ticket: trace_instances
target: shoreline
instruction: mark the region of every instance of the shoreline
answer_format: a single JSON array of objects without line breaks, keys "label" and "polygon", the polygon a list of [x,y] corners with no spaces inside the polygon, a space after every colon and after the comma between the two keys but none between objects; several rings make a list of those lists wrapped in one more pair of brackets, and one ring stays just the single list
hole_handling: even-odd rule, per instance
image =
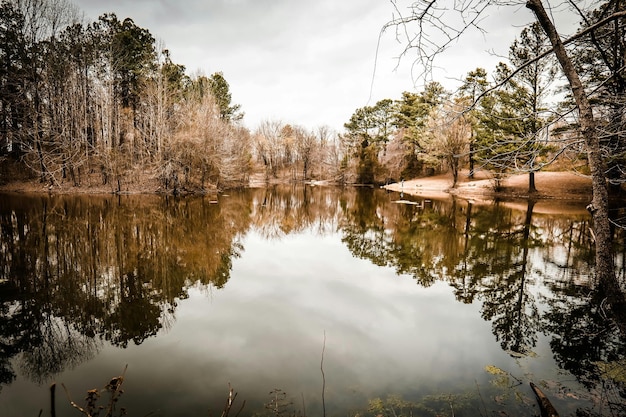
[{"label": "shoreline", "polygon": [[[380,187],[384,189],[424,198],[447,199],[452,196],[475,201],[492,201],[496,199],[522,199],[547,200],[590,201],[592,196],[590,178],[567,172],[539,172],[535,174],[537,192],[532,195],[528,193],[528,174],[512,175],[501,182],[501,190],[495,192],[493,181],[483,172],[477,172],[474,179],[468,178],[467,170],[459,173],[457,185],[452,188],[452,175],[444,174],[407,180],[400,183],[391,183]],[[120,191],[116,191],[109,186],[93,185],[74,186],[69,183],[55,186],[45,185],[35,180],[23,180],[10,182],[0,185],[0,193],[35,193],[60,195],[163,195],[171,193],[164,192],[159,184],[129,184]],[[183,192],[179,195],[210,195],[219,194],[218,189],[210,189],[202,192]],[[245,188],[262,188],[278,182],[262,183],[251,181]],[[302,183],[314,186],[325,186],[334,184],[321,180]],[[284,180],[277,183],[286,183]],[[152,190],[150,185],[155,185]]]},{"label": "shoreline", "polygon": [[520,174],[507,177],[501,181],[501,187],[499,191],[494,190],[494,183],[488,176],[481,172],[477,173],[473,179],[468,178],[468,173],[465,171],[460,173],[456,187],[452,187],[453,180],[451,174],[445,174],[429,177],[407,180],[402,183],[394,183],[383,186],[386,190],[401,192],[410,195],[432,198],[446,198],[450,196],[454,196],[469,200],[520,199],[546,200],[585,201],[590,201],[592,197],[591,178],[567,172],[539,172],[535,174],[535,183],[537,191],[532,194],[528,192],[528,174]]}]

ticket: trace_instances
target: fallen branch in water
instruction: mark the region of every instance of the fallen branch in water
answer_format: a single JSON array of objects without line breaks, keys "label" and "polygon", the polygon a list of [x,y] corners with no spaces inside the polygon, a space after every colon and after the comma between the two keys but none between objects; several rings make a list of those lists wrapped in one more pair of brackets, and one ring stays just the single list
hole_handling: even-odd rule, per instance
[{"label": "fallen branch in water", "polygon": [[532,382],[530,382],[531,389],[532,389],[537,399],[541,412],[541,417],[559,417],[558,413],[546,395]]},{"label": "fallen branch in water", "polygon": [[323,417],[326,417],[325,395],[325,376],[323,367],[326,339],[326,334],[324,330],[323,348],[322,346],[321,360],[320,367],[320,368],[322,376],[322,391],[321,395],[323,412]]}]

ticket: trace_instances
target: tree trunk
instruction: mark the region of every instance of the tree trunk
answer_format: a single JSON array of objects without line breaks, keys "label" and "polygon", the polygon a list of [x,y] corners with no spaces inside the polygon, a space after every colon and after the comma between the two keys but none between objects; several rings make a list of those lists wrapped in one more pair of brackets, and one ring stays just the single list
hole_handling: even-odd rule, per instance
[{"label": "tree trunk", "polygon": [[620,312],[624,313],[625,298],[619,286],[615,274],[610,223],[608,205],[608,192],[605,175],[605,166],[601,154],[600,141],[591,106],[578,74],[554,26],[540,0],[528,0],[525,6],[533,11],[539,23],[549,38],[555,54],[568,81],[579,112],[580,129],[585,142],[587,157],[592,179],[592,201],[588,208],[592,214],[595,236],[596,262],[595,271],[600,287],[606,290],[610,298],[609,300],[619,316],[623,316]]},{"label": "tree trunk", "polygon": [[535,173],[534,171],[530,171],[528,175],[529,175],[528,191],[530,195],[531,194],[535,193],[537,191],[535,183]]},{"label": "tree trunk", "polygon": [[469,141],[469,171],[468,178],[473,180],[474,176],[474,151],[475,153],[474,144],[474,137],[473,139],[474,133],[472,128],[470,143]]}]

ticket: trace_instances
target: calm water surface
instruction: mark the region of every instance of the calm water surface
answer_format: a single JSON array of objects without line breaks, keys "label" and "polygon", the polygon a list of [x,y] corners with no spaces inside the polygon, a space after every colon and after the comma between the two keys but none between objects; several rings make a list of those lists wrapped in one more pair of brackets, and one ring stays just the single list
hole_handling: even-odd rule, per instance
[{"label": "calm water surface", "polygon": [[[322,415],[325,404],[327,416],[381,415],[539,415],[529,382],[540,385],[563,415],[573,415],[579,410],[605,416],[624,400],[624,340],[597,307],[591,275],[593,255],[584,205],[511,203],[473,204],[463,201],[435,201],[413,198],[409,204],[398,202],[402,196],[374,189],[278,188],[241,191],[219,197],[217,205],[208,198],[176,199],[152,196],[94,197],[0,195],[0,417],[50,415],[50,383],[64,384],[70,397],[81,405],[88,389],[101,388],[128,365],[120,404],[133,416],[219,416],[230,386],[237,392],[236,409],[246,400],[242,415]],[[66,392],[59,386],[56,407],[58,415],[80,415],[68,405]]]}]

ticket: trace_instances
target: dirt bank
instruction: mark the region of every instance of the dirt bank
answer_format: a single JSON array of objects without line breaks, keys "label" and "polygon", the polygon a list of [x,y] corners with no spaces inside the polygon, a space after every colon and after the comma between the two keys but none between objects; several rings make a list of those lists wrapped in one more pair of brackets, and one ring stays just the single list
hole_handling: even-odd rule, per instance
[{"label": "dirt bank", "polygon": [[[500,190],[496,193],[493,180],[484,172],[477,172],[473,179],[468,179],[468,173],[465,171],[459,174],[459,180],[456,187],[452,187],[453,182],[451,174],[444,174],[436,176],[409,180],[400,183],[390,184],[384,188],[391,190],[403,192],[407,194],[434,198],[448,196],[452,194],[464,198],[476,200],[486,199],[491,201],[494,197],[509,198],[530,198],[528,191],[528,174],[514,175],[502,181]],[[591,182],[590,178],[566,172],[539,172],[534,175],[537,192],[532,195],[537,199],[575,200],[591,200]]]}]

